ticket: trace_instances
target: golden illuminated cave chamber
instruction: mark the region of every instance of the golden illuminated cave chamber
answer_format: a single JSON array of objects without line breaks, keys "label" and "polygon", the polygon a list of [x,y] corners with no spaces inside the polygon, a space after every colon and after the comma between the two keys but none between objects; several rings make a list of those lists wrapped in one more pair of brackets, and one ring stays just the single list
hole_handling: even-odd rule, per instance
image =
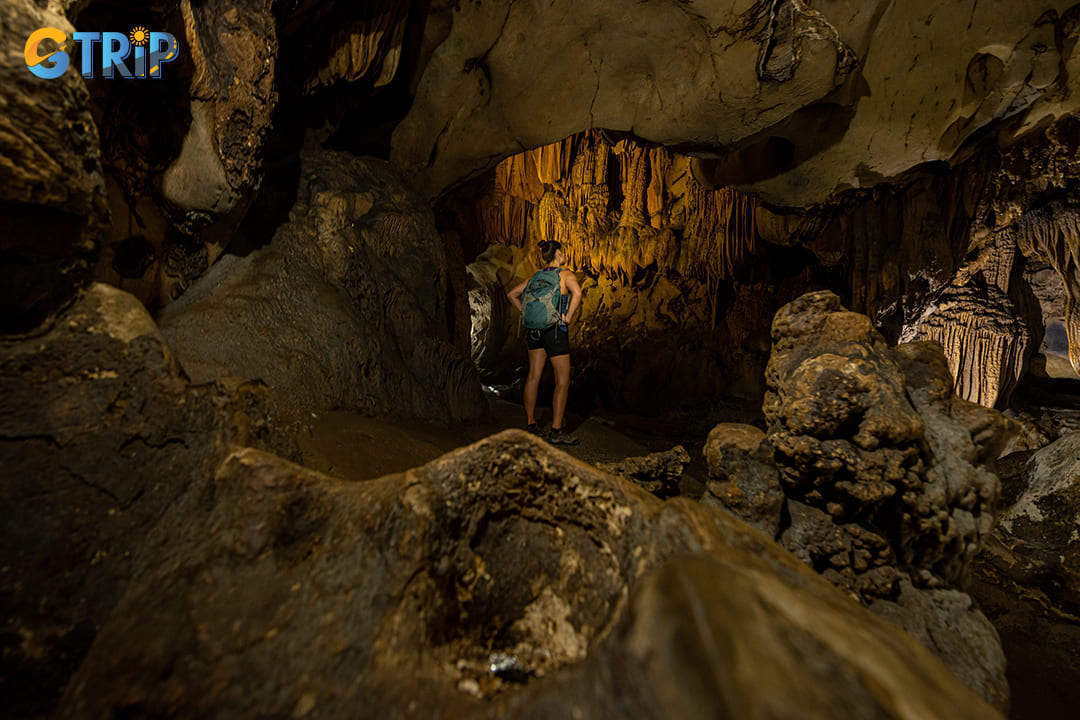
[{"label": "golden illuminated cave chamber", "polygon": [[690,157],[617,133],[594,129],[505,159],[488,173],[446,197],[437,213],[443,230],[459,236],[468,262],[473,358],[490,383],[512,382],[524,357],[522,333],[504,293],[532,273],[540,261],[538,242],[549,239],[561,242],[586,294],[579,319],[570,330],[579,400],[650,412],[731,397],[759,403],[762,373],[769,346],[767,323],[760,319],[771,316],[786,294],[795,294],[813,281],[812,255],[800,250],[772,248],[780,262],[757,263],[765,249],[755,229],[756,199],[732,189],[703,187],[693,176]]}]

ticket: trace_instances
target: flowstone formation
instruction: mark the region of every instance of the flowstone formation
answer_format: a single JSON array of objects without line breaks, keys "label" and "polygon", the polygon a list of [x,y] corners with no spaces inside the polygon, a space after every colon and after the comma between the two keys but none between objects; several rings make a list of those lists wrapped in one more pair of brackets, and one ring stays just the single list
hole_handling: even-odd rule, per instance
[{"label": "flowstone formation", "polygon": [[485,408],[475,368],[457,352],[451,341],[445,253],[428,209],[383,161],[318,150],[305,157],[296,204],[269,246],[246,257],[229,256],[158,318],[183,368],[195,383],[233,376],[264,381],[270,388],[277,410],[291,417],[332,408],[353,409],[371,415],[386,414],[440,420],[474,417]]},{"label": "flowstone formation", "polygon": [[890,348],[865,316],[846,311],[831,291],[808,294],[782,308],[772,323],[774,347],[765,378],[769,388],[764,404],[767,432],[741,426],[720,425],[710,433],[705,452],[711,478],[707,499],[727,506],[765,530],[836,585],[929,644],[959,676],[1000,707],[1007,707],[1004,657],[993,628],[962,593],[972,561],[992,527],[999,488],[997,477],[981,466],[995,458],[1010,433],[1009,421],[997,413],[956,397],[944,356],[935,343],[912,343]]},{"label": "flowstone formation", "polygon": [[363,483],[347,483],[297,467],[263,452],[240,448],[223,460],[213,477],[176,502],[152,534],[135,578],[63,695],[58,717],[107,716],[133,712],[151,716],[442,717],[509,718],[590,717],[641,718],[773,717],[1000,718],[912,639],[857,606],[773,543],[732,517],[688,500],[662,502],[519,431],[506,431],[408,472]]}]

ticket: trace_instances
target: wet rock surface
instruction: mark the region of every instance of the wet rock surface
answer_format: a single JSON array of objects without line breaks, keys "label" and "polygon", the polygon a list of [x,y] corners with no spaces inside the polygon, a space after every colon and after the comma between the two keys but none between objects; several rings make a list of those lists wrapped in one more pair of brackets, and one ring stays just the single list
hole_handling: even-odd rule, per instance
[{"label": "wet rock surface", "polygon": [[0,636],[0,690],[5,714],[33,716],[49,710],[111,612],[133,572],[148,532],[200,478],[209,477],[231,439],[253,444],[266,436],[265,413],[258,414],[258,399],[241,392],[232,396],[213,387],[191,388],[179,372],[170,351],[144,307],[132,296],[105,285],[92,285],[60,317],[53,328],[33,338],[0,343],[0,500],[7,509],[0,522],[0,607],[4,607]]},{"label": "wet rock surface", "polygon": [[1014,700],[1024,717],[1071,712],[1080,680],[1080,622],[1080,574],[1077,527],[1080,522],[1080,433],[1068,434],[1036,452],[1021,455],[1021,467],[1012,479],[1012,492],[998,524],[974,566],[972,592],[999,631],[1010,662],[1010,681],[1024,693]]},{"label": "wet rock surface", "polygon": [[956,681],[914,641],[861,610],[776,545],[730,516],[680,498],[664,504],[623,481],[574,460],[521,431],[507,431],[405,473],[359,484],[342,483],[249,448],[235,451],[221,463],[213,480],[182,497],[150,537],[158,556],[145,555],[134,581],[69,686],[58,713],[60,717],[124,714],[242,717],[261,715],[395,717],[713,717],[722,710],[744,717],[783,716],[933,718],[995,717],[996,713]]},{"label": "wet rock surface", "polygon": [[445,253],[429,211],[384,162],[319,150],[306,157],[296,204],[269,246],[246,257],[228,256],[192,290],[160,315],[161,326],[185,371],[197,383],[231,375],[264,381],[272,391],[277,411],[293,416],[330,408],[356,409],[373,415],[384,414],[444,420],[474,417],[485,407],[473,365],[458,353],[450,339]]},{"label": "wet rock surface", "polygon": [[935,343],[912,343],[890,349],[864,316],[846,311],[832,292],[822,291],[806,295],[782,308],[772,323],[774,347],[766,375],[769,390],[765,397],[766,434],[740,426],[720,425],[710,436],[705,455],[710,465],[710,496],[761,527],[771,529],[782,544],[825,577],[869,605],[900,604],[886,615],[926,640],[956,672],[1000,708],[1008,705],[1003,658],[994,629],[970,603],[942,602],[935,591],[964,588],[971,561],[992,528],[999,491],[998,479],[982,466],[996,458],[1012,427],[1002,415],[956,397],[944,355]]}]

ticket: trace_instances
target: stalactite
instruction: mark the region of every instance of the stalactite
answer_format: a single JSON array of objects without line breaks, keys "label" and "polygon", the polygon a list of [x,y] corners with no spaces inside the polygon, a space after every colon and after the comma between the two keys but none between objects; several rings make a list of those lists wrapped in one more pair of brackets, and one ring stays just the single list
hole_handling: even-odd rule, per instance
[{"label": "stalactite", "polygon": [[613,145],[602,131],[593,130],[504,160],[495,170],[491,189],[482,199],[478,211],[485,241],[531,247],[542,238],[560,240],[575,267],[629,282],[650,267],[712,282],[732,277],[754,252],[756,235],[754,221],[755,200],[726,188],[706,189],[690,178],[687,159],[661,147],[646,147],[624,137]]},{"label": "stalactite", "polygon": [[1080,209],[1061,201],[1056,201],[1029,211],[1018,219],[1015,226],[1017,244],[1022,253],[1039,259],[1053,267],[1061,277],[1066,290],[1065,307],[1065,323],[1069,346],[1069,360],[1075,371],[1080,374],[1080,302]]},{"label": "stalactite", "polygon": [[365,78],[369,79],[374,87],[383,87],[392,81],[398,69],[408,18],[409,5],[382,0],[360,6],[361,18],[354,20],[335,30],[325,44],[329,51],[323,63],[311,74],[304,87],[304,93],[310,93],[318,87],[331,85],[337,81],[353,82]]},{"label": "stalactite", "polygon": [[982,275],[968,285],[947,288],[929,313],[922,318],[912,336],[904,339],[936,341],[943,345],[958,396],[991,408],[1016,388],[1023,371],[1031,334],[1022,319],[1018,318],[1011,302],[996,284],[987,283]]}]

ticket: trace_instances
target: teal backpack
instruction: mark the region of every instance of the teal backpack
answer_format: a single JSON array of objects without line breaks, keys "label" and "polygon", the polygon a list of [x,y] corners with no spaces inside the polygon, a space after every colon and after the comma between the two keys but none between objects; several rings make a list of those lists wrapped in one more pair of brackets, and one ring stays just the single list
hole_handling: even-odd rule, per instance
[{"label": "teal backpack", "polygon": [[522,294],[522,318],[525,328],[531,330],[544,330],[557,324],[560,320],[559,306],[560,300],[560,268],[551,268],[537,271],[529,280]]}]

